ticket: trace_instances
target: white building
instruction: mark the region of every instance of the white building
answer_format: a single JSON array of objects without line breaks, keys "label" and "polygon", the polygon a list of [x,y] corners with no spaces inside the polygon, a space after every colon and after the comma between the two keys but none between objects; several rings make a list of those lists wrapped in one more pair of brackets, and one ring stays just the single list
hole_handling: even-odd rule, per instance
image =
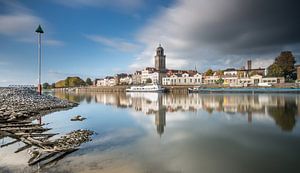
[{"label": "white building", "polygon": [[144,84],[149,82],[152,83],[158,83],[159,81],[159,72],[155,70],[157,69],[149,67],[147,69],[146,67],[143,71],[142,69],[141,78],[141,82]]},{"label": "white building", "polygon": [[117,81],[114,77],[108,76],[103,79],[98,79],[96,83],[96,86],[113,86],[117,85]]},{"label": "white building", "polygon": [[133,82],[132,75],[126,75],[128,76],[121,77],[119,80],[119,84],[124,85],[131,85]]},{"label": "white building", "polygon": [[216,84],[216,83],[220,78],[220,76],[214,75],[212,76],[205,76],[204,79],[204,84]]},{"label": "white building", "polygon": [[187,73],[182,73],[184,74],[172,74],[171,76],[167,77],[163,77],[162,80],[162,84],[165,85],[201,85],[202,83],[202,75],[198,73],[191,75]]}]

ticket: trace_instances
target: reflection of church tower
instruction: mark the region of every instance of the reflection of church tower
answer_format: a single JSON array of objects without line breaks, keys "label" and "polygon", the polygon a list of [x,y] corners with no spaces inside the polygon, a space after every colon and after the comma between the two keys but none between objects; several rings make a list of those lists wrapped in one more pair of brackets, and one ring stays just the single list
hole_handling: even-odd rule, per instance
[{"label": "reflection of church tower", "polygon": [[164,128],[166,125],[166,109],[163,105],[162,107],[162,99],[161,94],[158,99],[158,104],[159,108],[157,112],[155,114],[155,124],[157,129],[157,133],[161,136],[164,132]]},{"label": "reflection of church tower", "polygon": [[166,55],[164,55],[164,50],[161,46],[161,44],[158,45],[160,46],[156,49],[155,62],[155,68],[159,73],[159,82],[161,85],[162,81],[162,77],[164,77],[166,72]]}]

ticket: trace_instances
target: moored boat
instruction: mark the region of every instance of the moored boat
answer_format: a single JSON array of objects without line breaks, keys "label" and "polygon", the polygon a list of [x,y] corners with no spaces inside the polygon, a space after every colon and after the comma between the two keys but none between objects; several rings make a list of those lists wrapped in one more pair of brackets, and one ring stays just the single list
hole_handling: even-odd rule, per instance
[{"label": "moored boat", "polygon": [[131,86],[130,88],[126,89],[126,92],[164,92],[165,90],[166,89],[157,84],[153,84],[153,85],[136,86]]}]

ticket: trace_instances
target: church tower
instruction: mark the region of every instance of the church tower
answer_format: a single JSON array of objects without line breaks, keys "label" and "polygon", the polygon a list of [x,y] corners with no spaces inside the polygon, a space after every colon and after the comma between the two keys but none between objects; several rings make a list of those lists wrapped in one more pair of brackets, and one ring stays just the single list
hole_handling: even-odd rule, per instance
[{"label": "church tower", "polygon": [[164,50],[161,45],[160,43],[159,46],[156,50],[155,63],[155,69],[159,71],[161,73],[167,72],[166,71],[166,56],[164,54]]}]

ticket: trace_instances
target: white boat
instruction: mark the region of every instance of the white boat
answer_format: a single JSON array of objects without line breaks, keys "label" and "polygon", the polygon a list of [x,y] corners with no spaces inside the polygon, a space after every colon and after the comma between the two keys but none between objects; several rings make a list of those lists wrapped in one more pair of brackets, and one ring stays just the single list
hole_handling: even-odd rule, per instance
[{"label": "white boat", "polygon": [[130,88],[126,89],[126,92],[164,92],[165,90],[166,89],[157,84],[152,84],[154,85],[137,86],[131,86]]}]

